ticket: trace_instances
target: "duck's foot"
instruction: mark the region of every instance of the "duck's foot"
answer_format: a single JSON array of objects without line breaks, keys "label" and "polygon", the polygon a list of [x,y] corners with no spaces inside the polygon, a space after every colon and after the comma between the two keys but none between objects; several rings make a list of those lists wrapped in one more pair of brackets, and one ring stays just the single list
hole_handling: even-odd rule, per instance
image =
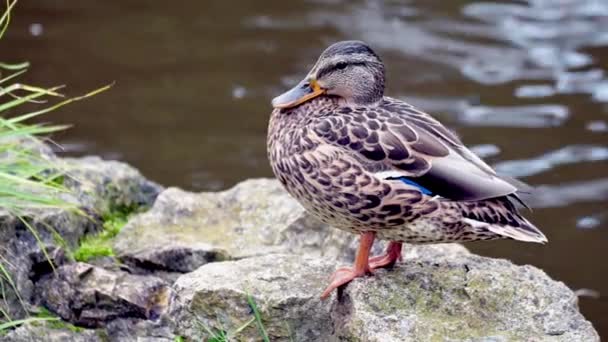
[{"label": "duck's foot", "polygon": [[345,267],[337,270],[334,273],[331,277],[331,281],[329,285],[323,292],[321,295],[321,299],[326,299],[330,295],[333,290],[338,288],[348,283],[357,277],[361,277],[372,273],[369,269],[365,270],[359,270],[352,268]]},{"label": "duck's foot", "polygon": [[384,268],[393,266],[398,260],[401,260],[402,244],[403,243],[391,241],[387,247],[385,255],[382,255],[370,258],[368,263],[371,270],[374,270],[380,268]]},{"label": "duck's foot", "polygon": [[361,234],[359,247],[353,268],[344,267],[339,269],[332,275],[330,284],[321,295],[321,299],[326,299],[331,293],[335,289],[348,283],[357,277],[361,277],[371,273],[371,270],[369,266],[369,254],[375,238],[375,232],[367,232]]}]

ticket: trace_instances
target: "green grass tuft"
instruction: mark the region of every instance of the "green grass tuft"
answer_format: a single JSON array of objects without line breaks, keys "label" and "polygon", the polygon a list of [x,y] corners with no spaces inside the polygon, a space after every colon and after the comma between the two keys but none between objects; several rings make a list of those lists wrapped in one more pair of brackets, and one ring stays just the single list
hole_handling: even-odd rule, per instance
[{"label": "green grass tuft", "polygon": [[123,210],[118,210],[103,216],[103,230],[98,234],[86,236],[80,243],[79,247],[74,251],[73,256],[75,260],[83,262],[100,257],[114,257],[114,252],[112,248],[112,241],[128,221],[129,216],[133,213],[133,211]]},{"label": "green grass tuft", "polygon": [[[61,162],[54,158],[45,156],[38,151],[39,146],[44,146],[43,136],[67,128],[65,125],[51,125],[26,123],[30,120],[74,102],[82,100],[109,89],[111,84],[78,97],[66,97],[58,92],[63,86],[45,88],[14,82],[17,78],[27,72],[29,62],[7,63],[0,61],[0,155],[2,159],[0,165],[0,208],[18,218],[34,236],[50,265],[54,267],[36,227],[32,225],[28,215],[32,210],[53,208],[80,212],[75,204],[63,200],[61,196],[70,192],[63,184],[66,171]],[[11,291],[17,296],[25,312],[26,306],[19,294],[19,290],[9,274],[10,265],[0,256],[0,333],[25,323],[37,320],[55,320],[55,318],[28,318],[21,320],[14,320],[5,300],[7,291]],[[5,9],[0,12],[0,39],[4,35],[11,19],[11,13],[18,0],[0,1],[0,6],[5,5]],[[22,112],[23,105],[43,105],[31,112]],[[53,227],[45,227],[53,233],[55,240],[62,240]]]}]

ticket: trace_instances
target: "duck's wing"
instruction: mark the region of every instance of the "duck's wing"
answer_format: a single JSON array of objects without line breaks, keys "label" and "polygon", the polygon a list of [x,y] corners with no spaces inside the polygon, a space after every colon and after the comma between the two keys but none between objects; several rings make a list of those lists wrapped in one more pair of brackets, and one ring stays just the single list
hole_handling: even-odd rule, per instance
[{"label": "duck's wing", "polygon": [[391,99],[387,99],[377,106],[369,107],[341,108],[338,114],[317,121],[313,129],[316,135],[327,143],[339,146],[359,160],[363,167],[383,178],[406,178],[419,184],[436,195],[455,200],[478,200],[515,194],[517,187],[497,175],[494,170],[463,145],[459,138],[439,122],[427,114],[402,101]]}]

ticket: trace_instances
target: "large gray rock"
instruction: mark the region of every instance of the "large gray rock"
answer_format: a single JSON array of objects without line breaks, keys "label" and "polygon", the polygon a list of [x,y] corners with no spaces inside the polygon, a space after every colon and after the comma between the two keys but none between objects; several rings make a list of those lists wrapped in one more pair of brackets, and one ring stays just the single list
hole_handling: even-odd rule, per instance
[{"label": "large gray rock", "polygon": [[89,327],[101,327],[114,320],[121,318],[133,318],[142,320],[157,319],[166,311],[170,300],[170,290],[162,279],[151,276],[132,275],[124,272],[107,270],[84,263],[72,263],[61,267],[54,273],[38,282],[36,291],[41,304],[65,320],[78,325]]},{"label": "large gray rock", "polygon": [[[290,253],[311,255],[343,260],[352,260],[358,239],[355,235],[331,228],[310,217],[298,203],[287,194],[275,179],[254,179],[245,181],[226,191],[221,192],[193,193],[171,187],[160,194],[151,210],[132,219],[121,231],[115,241],[114,249],[121,260],[129,265],[150,270],[161,270],[177,272],[191,272],[205,263],[277,253]],[[382,251],[380,242],[374,252]]]},{"label": "large gray rock", "polygon": [[66,164],[69,176],[65,178],[65,185],[74,190],[79,204],[101,214],[110,212],[116,209],[132,209],[151,206],[154,201],[163,188],[159,185],[143,177],[138,170],[125,163],[117,161],[107,161],[95,156],[89,156],[80,158],[65,158],[60,160]]},{"label": "large gray rock", "polygon": [[[0,259],[10,275],[23,301],[20,300],[11,286],[5,287],[0,307],[15,318],[23,317],[29,305],[28,300],[33,297],[34,282],[42,276],[52,270],[37,238],[32,233],[31,229],[36,231],[39,239],[44,243],[48,255],[57,267],[66,260],[62,248],[74,248],[83,236],[102,230],[101,216],[114,209],[133,208],[140,206],[150,206],[162,188],[144,177],[135,169],[124,163],[100,160],[97,156],[73,159],[56,159],[58,163],[65,163],[69,176],[65,178],[65,185],[73,190],[73,194],[62,194],[63,199],[76,205],[89,215],[84,216],[75,212],[58,209],[35,209],[24,211],[21,216],[26,222],[5,210],[0,211]],[[47,158],[55,158],[49,150],[42,145],[41,152]],[[0,161],[8,156],[0,156]]]},{"label": "large gray rock", "polygon": [[271,341],[289,341],[291,336],[297,341],[318,341],[334,329],[330,318],[331,301],[321,301],[319,297],[328,276],[332,270],[333,263],[317,258],[303,256],[276,254],[234,261],[222,262],[208,264],[191,273],[181,276],[174,285],[176,296],[172,306],[171,316],[175,318],[177,326],[176,333],[194,340],[205,340],[210,337],[206,330],[227,332],[231,340],[262,340],[255,323],[250,324],[238,334],[234,332],[253,317],[252,310],[247,301],[247,294],[252,296],[264,318],[263,322]]},{"label": "large gray rock", "polygon": [[64,327],[54,326],[55,322],[34,322],[32,323],[27,323],[6,334],[5,336],[0,336],[0,342],[36,342],[40,341],[49,342],[103,342],[107,340],[104,333],[100,331],[90,330],[81,330],[75,331]]},{"label": "large gray rock", "polygon": [[[234,332],[253,316],[246,299],[248,293],[253,297],[261,313],[263,323],[271,341],[600,341],[591,324],[578,311],[576,296],[564,284],[552,280],[543,272],[531,266],[517,266],[507,261],[476,256],[452,245],[440,245],[432,247],[410,247],[404,261],[391,270],[378,270],[374,276],[355,280],[339,295],[334,293],[328,301],[322,301],[318,298],[335,266],[333,262],[317,258],[288,255],[270,255],[234,261],[208,264],[191,273],[181,276],[174,285],[176,296],[171,312],[177,323],[177,333],[196,340],[208,338],[207,330]],[[261,340],[256,325],[252,324],[233,336],[233,340],[252,341]]]},{"label": "large gray rock", "polygon": [[[594,328],[579,314],[573,293],[535,268],[515,266],[509,262],[473,256],[461,245],[405,246],[406,264],[381,277],[359,280],[347,288],[340,302],[321,302],[318,298],[337,262],[351,263],[358,239],[354,235],[330,228],[310,217],[297,202],[287,195],[276,180],[257,179],[243,182],[224,192],[195,194],[172,188],[161,193],[151,210],[132,219],[116,238],[115,249],[123,262],[150,272],[190,272],[178,278],[173,287],[177,295],[170,314],[177,326],[175,333],[196,339],[206,336],[206,328],[234,331],[251,318],[251,311],[246,301],[246,293],[250,292],[261,307],[271,340],[329,340],[334,339],[374,341],[425,340],[426,336],[464,341],[501,340],[524,337],[533,340],[567,340],[571,338],[597,338]],[[250,325],[237,336],[244,340],[259,340],[255,326]],[[378,286],[361,286],[379,280]],[[383,244],[377,244],[374,253],[379,253]],[[565,314],[557,317],[558,308]]]},{"label": "large gray rock", "polygon": [[553,281],[542,271],[531,266],[517,266],[506,260],[488,258],[469,254],[457,256],[408,260],[392,271],[381,271],[374,277],[355,282],[347,288],[333,317],[337,327],[336,335],[345,340],[386,341],[399,341],[403,340],[422,341],[428,340],[475,341],[599,341],[599,337],[591,324],[579,313],[576,295],[562,283]]},{"label": "large gray rock", "polygon": [[88,329],[69,327],[60,321],[27,323],[9,332],[5,335],[0,335],[0,342],[114,342],[173,342],[177,341],[169,325],[164,322],[156,322],[134,319],[118,319],[111,322],[103,329]]}]

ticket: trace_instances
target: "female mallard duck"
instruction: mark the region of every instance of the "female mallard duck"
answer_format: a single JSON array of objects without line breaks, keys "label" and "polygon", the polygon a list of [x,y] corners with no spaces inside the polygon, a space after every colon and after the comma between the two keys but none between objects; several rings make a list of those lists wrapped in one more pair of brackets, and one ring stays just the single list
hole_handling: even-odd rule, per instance
[{"label": "female mallard duck", "polygon": [[[384,96],[385,83],[384,66],[377,54],[361,41],[342,41],[326,49],[303,81],[292,89],[272,100],[273,110],[270,120],[267,145],[270,163],[275,174],[287,191],[320,220],[339,229],[360,234],[360,244],[353,268],[339,268],[332,277],[331,282],[321,297],[326,298],[332,290],[376,269],[392,265],[400,258],[402,243],[432,243],[509,238],[522,241],[542,243],[548,241],[542,232],[520,215],[511,200],[517,200],[517,182],[497,175],[492,168],[466,148],[458,138],[435,119],[404,102]],[[368,257],[375,238],[390,240],[385,256]]]}]

